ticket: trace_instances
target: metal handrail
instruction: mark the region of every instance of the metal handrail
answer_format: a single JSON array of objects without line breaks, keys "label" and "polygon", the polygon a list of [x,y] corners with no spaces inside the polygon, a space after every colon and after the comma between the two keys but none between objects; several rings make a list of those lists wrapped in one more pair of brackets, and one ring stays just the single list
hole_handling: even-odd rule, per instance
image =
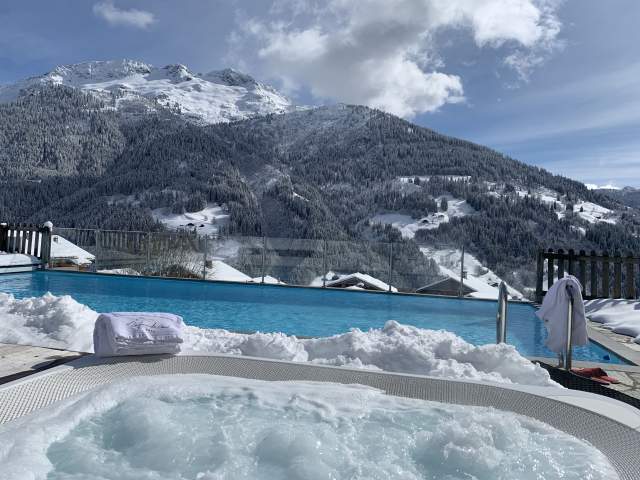
[{"label": "metal handrail", "polygon": [[496,343],[506,343],[507,323],[507,316],[508,294],[506,283],[504,281],[500,283],[499,289],[497,318],[496,325]]},{"label": "metal handrail", "polygon": [[566,343],[564,355],[564,368],[568,371],[570,371],[572,367],[572,341],[573,319],[574,298],[573,293],[569,284],[566,287],[569,300],[567,318],[567,328]]}]

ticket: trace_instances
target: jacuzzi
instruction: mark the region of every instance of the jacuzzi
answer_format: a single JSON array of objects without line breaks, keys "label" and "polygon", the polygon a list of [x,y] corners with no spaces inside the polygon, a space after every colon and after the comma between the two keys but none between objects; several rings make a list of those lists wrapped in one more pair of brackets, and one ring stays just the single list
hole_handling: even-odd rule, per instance
[{"label": "jacuzzi", "polygon": [[535,387],[452,380],[223,355],[202,356],[97,358],[89,356],[0,387],[0,479],[79,478],[90,474],[102,478],[191,478],[203,480],[229,478],[470,478],[513,479],[579,478],[637,480],[640,476],[640,410],[598,395],[550,387]]}]

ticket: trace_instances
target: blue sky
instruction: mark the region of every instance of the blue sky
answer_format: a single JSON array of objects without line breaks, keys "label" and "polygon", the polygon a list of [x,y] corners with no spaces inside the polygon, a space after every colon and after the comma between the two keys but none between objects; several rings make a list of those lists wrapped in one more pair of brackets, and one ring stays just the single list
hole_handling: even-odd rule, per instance
[{"label": "blue sky", "polygon": [[233,66],[282,89],[296,101],[305,105],[337,102],[362,103],[384,109],[441,132],[491,146],[518,159],[588,183],[640,186],[640,56],[639,1],[633,0],[365,0],[79,0],[4,0],[0,6],[0,82],[5,83],[45,72],[60,64],[129,57],[158,65],[182,63],[199,72]]}]

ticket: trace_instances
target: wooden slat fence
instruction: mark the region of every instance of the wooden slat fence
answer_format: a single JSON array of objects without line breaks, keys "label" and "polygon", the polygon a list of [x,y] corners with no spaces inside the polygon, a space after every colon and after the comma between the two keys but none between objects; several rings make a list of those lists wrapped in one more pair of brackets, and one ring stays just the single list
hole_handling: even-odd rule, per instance
[{"label": "wooden slat fence", "polygon": [[38,225],[22,223],[0,223],[0,251],[12,254],[24,254],[33,256],[41,260],[43,265],[48,265],[50,257],[50,251],[51,231],[50,227]]},{"label": "wooden slat fence", "polygon": [[587,253],[583,250],[576,252],[570,249],[569,251],[548,249],[538,251],[537,270],[536,297],[539,303],[555,280],[563,277],[565,273],[576,276],[581,283],[583,297],[587,299],[602,298],[618,298],[635,299],[640,298],[640,256],[631,253],[624,255],[617,253],[610,255],[607,251],[598,254],[594,251]]}]

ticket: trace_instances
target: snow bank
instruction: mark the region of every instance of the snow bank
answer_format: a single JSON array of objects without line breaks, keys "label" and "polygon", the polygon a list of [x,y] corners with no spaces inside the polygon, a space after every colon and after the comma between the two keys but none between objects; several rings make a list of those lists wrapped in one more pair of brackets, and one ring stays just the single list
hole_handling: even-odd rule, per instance
[{"label": "snow bank", "polygon": [[[521,356],[514,347],[506,344],[474,346],[451,332],[427,330],[388,321],[383,328],[364,331],[356,329],[334,336],[309,339],[301,339],[278,332],[245,334],[231,332],[221,329],[202,329],[191,326],[186,327],[183,348],[184,353],[223,353],[320,364],[356,367],[451,378],[537,385],[554,385],[547,372]],[[92,351],[92,331],[98,313],[79,303],[68,296],[58,297],[48,294],[40,297],[18,300],[10,295],[0,294],[0,313],[5,327],[0,332],[0,342],[27,344],[78,351]]]},{"label": "snow bank", "polygon": [[[0,252],[0,273],[13,273],[17,272],[30,271],[36,268],[40,265],[40,261],[38,258],[31,255]],[[21,267],[18,265],[24,265]]]},{"label": "snow bank", "polygon": [[295,382],[272,382],[202,375],[176,375],[130,379],[105,386],[49,407],[0,429],[0,461],[3,478],[34,480],[49,478],[152,479],[251,479],[262,480],[280,478],[304,480],[341,478],[432,479],[586,479],[599,480],[619,478],[603,453],[588,444],[531,418],[484,407],[461,406],[389,396],[378,390],[362,386]]},{"label": "snow bank", "polygon": [[599,299],[585,302],[585,312],[592,321],[603,324],[604,327],[616,333],[629,336],[634,337],[634,342],[640,344],[640,301],[616,299]]},{"label": "snow bank", "polygon": [[93,327],[98,314],[86,306],[79,303],[69,296],[62,296],[58,297],[48,293],[41,297],[35,297],[24,299],[16,299],[11,295],[0,292],[0,316],[2,324],[0,331],[0,343],[23,344],[85,352],[92,351],[92,337]]}]

